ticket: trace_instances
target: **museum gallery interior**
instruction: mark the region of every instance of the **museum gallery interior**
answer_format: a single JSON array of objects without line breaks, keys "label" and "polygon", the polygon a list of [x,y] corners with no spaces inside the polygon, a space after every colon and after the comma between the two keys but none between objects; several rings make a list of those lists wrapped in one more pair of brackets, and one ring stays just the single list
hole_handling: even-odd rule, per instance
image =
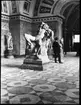
[{"label": "museum gallery interior", "polygon": [[[50,104],[79,104],[79,71],[80,67],[79,66],[80,44],[80,0],[10,0],[8,1],[6,0],[2,1],[1,2],[1,103],[12,104],[16,103],[17,104],[21,103],[28,104]],[[59,62],[55,63],[53,49],[54,51],[53,44],[55,36],[56,38],[57,36],[59,40],[63,39],[63,50],[61,55],[62,55],[61,59],[63,60],[63,64],[57,63]]]}]

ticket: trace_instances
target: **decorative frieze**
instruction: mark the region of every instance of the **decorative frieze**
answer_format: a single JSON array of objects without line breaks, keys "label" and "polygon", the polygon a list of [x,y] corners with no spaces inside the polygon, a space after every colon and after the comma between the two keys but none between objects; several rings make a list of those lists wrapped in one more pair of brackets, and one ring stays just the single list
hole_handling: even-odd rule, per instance
[{"label": "decorative frieze", "polygon": [[53,17],[45,17],[37,18],[33,18],[33,22],[41,22],[44,21],[42,22],[49,21],[58,21],[62,23],[62,19],[63,20],[61,17],[55,16],[51,16]]},{"label": "decorative frieze", "polygon": [[[10,19],[15,20],[20,20],[32,23],[39,22],[45,21],[43,22],[48,21],[58,21],[62,23],[63,19],[63,17],[61,16],[55,16],[43,17],[31,18],[27,16],[21,15],[14,15],[10,16]],[[2,14],[2,19],[7,20],[9,20],[9,17],[4,15],[4,17]]]},{"label": "decorative frieze", "polygon": [[26,21],[31,23],[32,21],[32,19],[28,17],[23,16],[19,16],[20,20]]},{"label": "decorative frieze", "polygon": [[9,20],[9,16],[5,15],[1,15],[1,19],[4,20]]},{"label": "decorative frieze", "polygon": [[19,16],[17,15],[13,16],[10,16],[10,19],[15,20],[19,20]]},{"label": "decorative frieze", "polygon": [[14,20],[21,20],[26,21],[31,23],[32,21],[32,19],[26,16],[18,15],[13,16],[15,15],[9,17],[11,18],[9,19]]},{"label": "decorative frieze", "polygon": [[26,21],[32,23],[38,22],[42,22],[43,20],[43,22],[47,21],[45,22],[50,21],[59,21],[61,24],[63,20],[63,18],[59,16],[55,16],[45,17],[36,18],[32,18],[25,16],[19,16],[20,18],[20,20]]}]

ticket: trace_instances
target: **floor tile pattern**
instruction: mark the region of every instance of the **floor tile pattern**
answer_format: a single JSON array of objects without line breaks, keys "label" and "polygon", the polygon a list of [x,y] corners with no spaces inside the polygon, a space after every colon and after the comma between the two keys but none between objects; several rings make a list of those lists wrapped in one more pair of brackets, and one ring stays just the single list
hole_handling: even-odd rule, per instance
[{"label": "floor tile pattern", "polygon": [[23,61],[26,58],[17,58],[9,59],[1,58],[1,103],[4,104],[79,104],[79,67],[79,57],[75,57],[76,53],[68,53],[64,58],[64,62],[63,64],[55,63],[53,60],[51,63],[43,65],[43,71],[24,69],[22,69],[18,68],[22,65]]}]

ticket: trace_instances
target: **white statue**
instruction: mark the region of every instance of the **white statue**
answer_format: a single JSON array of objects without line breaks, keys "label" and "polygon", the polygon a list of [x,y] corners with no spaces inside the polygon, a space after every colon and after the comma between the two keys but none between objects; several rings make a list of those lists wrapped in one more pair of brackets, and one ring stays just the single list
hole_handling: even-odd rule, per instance
[{"label": "white statue", "polygon": [[12,36],[10,32],[8,32],[7,35],[8,39],[7,40],[8,46],[8,50],[13,50],[13,41]]},{"label": "white statue", "polygon": [[[50,61],[47,54],[47,51],[48,51],[48,45],[49,45],[51,39],[53,39],[53,35],[54,35],[53,31],[51,29],[49,29],[49,26],[46,23],[42,22],[41,26],[40,27],[38,35],[35,37],[29,34],[25,34],[25,37],[28,42],[33,50],[33,48],[37,48],[37,53],[36,53],[38,58],[40,58],[44,64],[45,62],[49,62]],[[34,45],[33,42],[38,42],[39,47],[38,48],[36,46],[34,47]],[[51,31],[51,34],[50,34]],[[32,41],[34,41],[32,42]],[[40,52],[40,53],[39,53]]]}]

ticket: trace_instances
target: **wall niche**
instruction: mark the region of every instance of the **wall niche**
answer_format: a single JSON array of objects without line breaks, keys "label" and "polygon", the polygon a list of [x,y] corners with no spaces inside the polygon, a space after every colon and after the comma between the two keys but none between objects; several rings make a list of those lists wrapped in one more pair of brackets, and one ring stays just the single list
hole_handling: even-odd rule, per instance
[{"label": "wall niche", "polygon": [[30,4],[31,3],[27,0],[25,0],[23,7],[23,11],[24,10],[23,12],[26,14],[29,14]]},{"label": "wall niche", "polygon": [[8,13],[8,10],[6,1],[3,1],[3,11],[4,13]]},{"label": "wall niche", "polygon": [[15,0],[10,2],[12,2],[12,13],[17,13],[16,1]]}]

